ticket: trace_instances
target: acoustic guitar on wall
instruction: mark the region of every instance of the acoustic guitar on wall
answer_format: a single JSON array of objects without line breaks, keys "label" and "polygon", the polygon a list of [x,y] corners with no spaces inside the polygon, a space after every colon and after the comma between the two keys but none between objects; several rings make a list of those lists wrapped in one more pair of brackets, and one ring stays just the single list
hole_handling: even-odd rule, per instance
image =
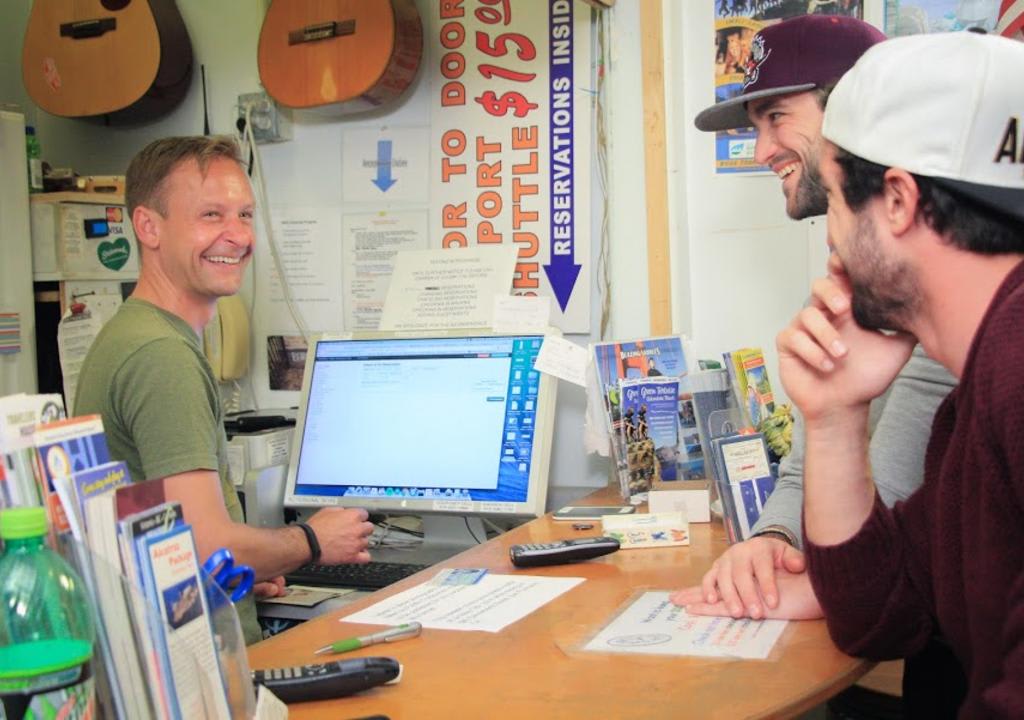
[{"label": "acoustic guitar on wall", "polygon": [[422,25],[413,0],[273,0],[262,25],[258,53],[259,74],[265,89],[277,102],[292,108],[320,108],[335,114],[345,114],[378,108],[397,99],[413,81],[422,55],[423,41]]},{"label": "acoustic guitar on wall", "polygon": [[73,118],[103,116],[110,122],[140,122],[162,115],[177,105],[187,92],[192,77],[192,51],[187,31],[174,0],[34,0],[25,35],[22,59],[23,82],[29,95],[40,108],[54,115]]}]

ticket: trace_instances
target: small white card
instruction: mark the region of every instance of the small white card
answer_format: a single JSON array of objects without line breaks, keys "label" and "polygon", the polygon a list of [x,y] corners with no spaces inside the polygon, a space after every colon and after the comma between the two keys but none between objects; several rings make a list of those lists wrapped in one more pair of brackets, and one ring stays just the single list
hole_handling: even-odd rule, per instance
[{"label": "small white card", "polygon": [[685,512],[688,522],[710,522],[710,483],[706,480],[682,480],[664,484],[672,487],[653,489],[648,493],[648,512],[655,513],[681,511]]},{"label": "small white card", "polygon": [[623,549],[685,545],[690,545],[688,525],[684,512],[668,512],[666,513],[642,513],[623,515],[610,515],[602,517],[602,525],[604,534],[617,539]]},{"label": "small white card", "polygon": [[577,345],[558,336],[546,336],[534,364],[535,369],[544,372],[582,387],[586,387],[586,368],[589,354],[586,348]]},{"label": "small white card", "polygon": [[487,569],[459,568],[446,568],[439,571],[430,582],[432,585],[472,585],[477,583],[488,573]]},{"label": "small white card", "polygon": [[530,296],[496,295],[494,299],[493,321],[492,326],[495,333],[502,334],[523,334],[536,333],[543,334],[550,323],[550,296]]}]

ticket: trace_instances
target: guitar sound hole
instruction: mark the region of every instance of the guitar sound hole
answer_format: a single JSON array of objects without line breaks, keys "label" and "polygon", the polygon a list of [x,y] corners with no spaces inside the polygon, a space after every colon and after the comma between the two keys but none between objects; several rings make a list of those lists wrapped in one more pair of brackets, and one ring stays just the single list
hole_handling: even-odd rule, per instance
[{"label": "guitar sound hole", "polygon": [[101,0],[102,7],[108,11],[114,12],[122,10],[130,4],[131,0]]}]

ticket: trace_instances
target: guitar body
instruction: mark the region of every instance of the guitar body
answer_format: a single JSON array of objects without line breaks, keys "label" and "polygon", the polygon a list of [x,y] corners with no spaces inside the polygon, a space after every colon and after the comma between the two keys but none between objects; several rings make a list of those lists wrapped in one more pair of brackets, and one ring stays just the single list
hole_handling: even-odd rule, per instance
[{"label": "guitar body", "polygon": [[336,114],[345,114],[378,108],[397,99],[412,83],[421,59],[423,44],[422,25],[413,0],[273,0],[262,25],[258,53],[258,64],[261,81],[268,93],[281,104],[294,108],[320,108]]},{"label": "guitar body", "polygon": [[23,82],[29,95],[40,108],[54,115],[76,118],[103,116],[110,122],[138,122],[148,120],[168,112],[185,97],[192,77],[192,52],[187,32],[174,0],[34,0],[26,31],[22,57]]}]

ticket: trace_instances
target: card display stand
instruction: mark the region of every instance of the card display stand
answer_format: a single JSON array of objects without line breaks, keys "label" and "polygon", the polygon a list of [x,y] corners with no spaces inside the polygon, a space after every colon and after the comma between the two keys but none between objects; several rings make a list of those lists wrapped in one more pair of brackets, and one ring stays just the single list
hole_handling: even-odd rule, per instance
[{"label": "card display stand", "polygon": [[[167,714],[154,711],[154,703],[159,702],[160,692],[151,682],[153,657],[147,655],[154,645],[143,636],[158,626],[166,639],[172,631],[164,614],[145,598],[141,590],[108,562],[75,541],[65,540],[61,552],[83,578],[94,600],[93,609],[97,637],[93,659],[98,717],[131,720],[140,717],[161,717]],[[221,720],[223,712],[219,710],[216,696],[219,682],[226,696],[230,718],[254,718],[256,705],[255,692],[249,668],[244,637],[235,607],[219,585],[200,569],[219,673],[217,678],[204,670],[198,658],[183,651],[174,667],[173,684],[179,685],[178,696],[198,693],[202,710],[198,715],[181,712],[187,720]],[[114,628],[109,628],[99,604],[119,602],[117,593],[128,606],[136,610]],[[123,681],[126,676],[144,679],[141,684]],[[144,609],[146,628],[138,620],[140,607]]]}]

